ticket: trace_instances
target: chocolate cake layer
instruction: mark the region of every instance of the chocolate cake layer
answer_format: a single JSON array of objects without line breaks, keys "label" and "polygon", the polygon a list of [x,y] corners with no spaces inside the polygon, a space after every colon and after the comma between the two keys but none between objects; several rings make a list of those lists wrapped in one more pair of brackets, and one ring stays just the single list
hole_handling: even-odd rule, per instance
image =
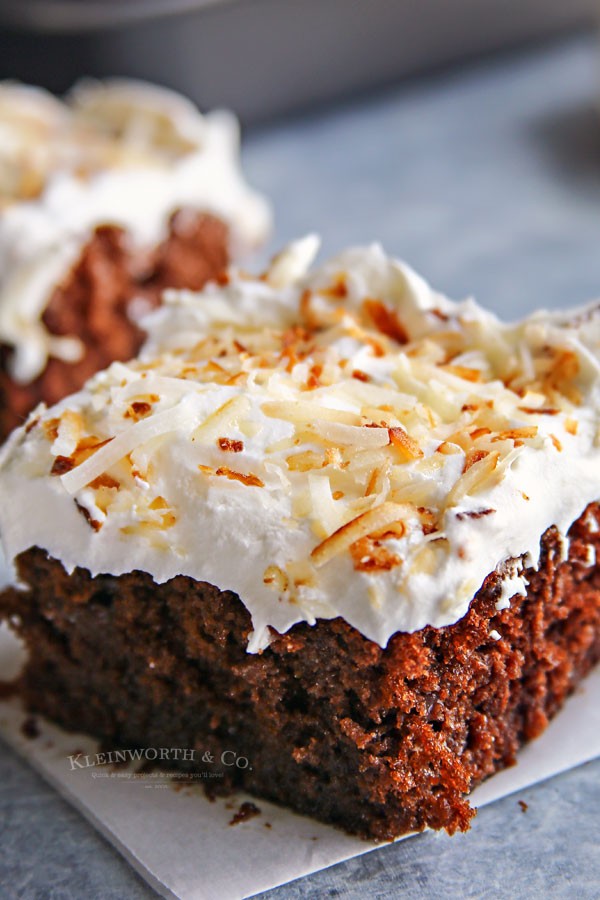
[{"label": "chocolate cake layer", "polygon": [[468,829],[473,812],[466,797],[473,787],[495,772],[514,763],[519,746],[539,735],[570,693],[600,657],[600,571],[594,562],[600,546],[600,507],[593,503],[570,529],[568,558],[563,558],[565,541],[553,527],[543,535],[539,570],[524,569],[528,596],[514,596],[510,608],[498,610],[502,580],[494,573],[487,578],[462,620],[448,627],[394,635],[385,650],[340,619],[297,625],[257,656],[246,652],[251,616],[237,595],[182,576],[158,586],[147,573],[92,578],[83,568],[68,576],[61,564],[37,548],[25,552],[18,560],[20,577],[29,590],[7,590],[0,597],[0,616],[9,620],[31,650],[20,688],[29,711],[45,715],[68,729],[93,733],[109,749],[163,746],[195,748],[215,755],[230,750],[249,759],[249,768],[223,767],[223,788],[240,788],[363,836],[384,840],[427,827],[452,831]]},{"label": "chocolate cake layer", "polygon": [[142,301],[147,309],[158,305],[162,291],[167,288],[199,290],[208,281],[218,276],[229,263],[229,227],[215,216],[188,210],[180,210],[171,217],[167,238],[149,252],[136,249],[123,229],[112,226],[98,227],[82,252],[80,258],[61,286],[57,287],[43,316],[43,324],[52,335],[77,337],[83,343],[84,355],[78,362],[72,363],[50,357],[44,372],[30,384],[19,384],[11,378],[7,367],[12,351],[8,346],[0,344],[0,443],[41,402],[52,405],[83,386],[87,379],[114,361],[125,361],[137,355],[145,336],[131,317],[133,303]]}]

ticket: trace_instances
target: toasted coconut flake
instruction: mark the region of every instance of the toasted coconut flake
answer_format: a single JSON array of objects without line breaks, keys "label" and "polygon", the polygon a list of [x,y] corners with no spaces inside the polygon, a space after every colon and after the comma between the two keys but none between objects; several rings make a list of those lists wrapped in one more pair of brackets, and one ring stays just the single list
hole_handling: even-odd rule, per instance
[{"label": "toasted coconut flake", "polygon": [[454,455],[458,453],[462,452],[461,448],[455,444],[444,441],[436,448],[436,452],[445,455]]},{"label": "toasted coconut flake", "polygon": [[226,467],[220,467],[215,470],[214,474],[217,476],[223,476],[231,480],[238,481],[246,486],[259,487],[264,487],[264,482],[257,476],[251,473],[246,474],[237,472]]},{"label": "toasted coconut flake", "polygon": [[211,440],[218,437],[218,433],[223,431],[223,426],[234,425],[238,418],[246,412],[248,408],[248,402],[247,398],[241,395],[236,395],[227,401],[214,411],[199,425],[195,429],[192,435],[192,441],[200,441]]},{"label": "toasted coconut flake", "polygon": [[149,505],[149,509],[154,510],[164,510],[169,508],[168,502],[161,496],[157,496]]},{"label": "toasted coconut flake", "polygon": [[470,436],[473,441],[485,436],[491,434],[491,429],[487,427],[481,426],[483,427],[478,427],[474,429],[470,432]]},{"label": "toasted coconut flake", "polygon": [[316,403],[300,401],[269,401],[262,404],[262,411],[268,416],[281,419],[299,425],[309,425],[317,421],[330,422],[356,426],[361,424],[359,416],[354,413],[322,406]]},{"label": "toasted coconut flake", "polygon": [[90,487],[95,490],[99,490],[103,488],[110,490],[117,490],[121,487],[119,480],[106,473],[104,473],[90,483]]},{"label": "toasted coconut flake", "polygon": [[425,455],[419,445],[403,428],[393,427],[388,430],[390,443],[397,448],[405,459],[410,460],[421,458]]},{"label": "toasted coconut flake", "polygon": [[492,514],[496,512],[496,510],[492,508],[485,508],[483,509],[470,511],[458,512],[456,515],[456,519],[461,520],[459,521],[470,519],[479,519],[487,516]]},{"label": "toasted coconut flake", "polygon": [[463,380],[471,382],[480,382],[482,379],[482,373],[479,369],[458,365],[449,364],[441,367],[445,371]]},{"label": "toasted coconut flake", "polygon": [[270,565],[265,570],[263,577],[263,582],[281,593],[287,592],[289,587],[289,580],[287,574],[279,567],[275,565]]},{"label": "toasted coconut flake", "polygon": [[133,401],[124,414],[124,418],[130,418],[136,421],[149,415],[152,410],[152,406],[148,401]]},{"label": "toasted coconut flake", "polygon": [[319,364],[314,364],[310,369],[308,378],[305,383],[305,388],[308,390],[313,390],[322,385],[321,378],[323,371],[323,366]]},{"label": "toasted coconut flake", "polygon": [[388,539],[399,539],[405,536],[407,531],[407,527],[404,521],[398,520],[374,532],[371,536],[375,539],[385,540]]},{"label": "toasted coconut flake", "polygon": [[257,476],[251,473],[246,474],[235,471],[227,467],[222,466],[215,469],[209,466],[203,465],[198,465],[198,470],[204,474],[209,476],[226,477],[227,479],[239,482],[246,486],[259,487],[264,487],[264,482]]},{"label": "toasted coconut flake", "polygon": [[555,448],[558,452],[562,452],[563,448],[563,446],[561,442],[556,435],[555,435],[551,433],[549,436]]},{"label": "toasted coconut flake", "polygon": [[222,366],[212,359],[207,362],[202,371],[203,373],[217,376],[219,375],[228,374],[227,370]]},{"label": "toasted coconut flake", "polygon": [[77,501],[75,501],[76,508],[81,514],[93,531],[98,532],[101,530],[103,523],[93,518],[89,510],[85,506],[81,504]]},{"label": "toasted coconut flake", "polygon": [[409,337],[405,328],[395,311],[388,308],[381,300],[375,299],[366,299],[363,303],[363,310],[373,322],[378,331],[390,338],[401,344],[408,344]]},{"label": "toasted coconut flake", "polygon": [[57,456],[54,460],[50,471],[50,475],[55,476],[61,476],[72,470],[75,464],[71,457]]},{"label": "toasted coconut flake", "polygon": [[70,409],[66,409],[62,414],[58,423],[56,438],[52,450],[57,455],[71,456],[81,440],[84,432],[84,422],[81,414]]},{"label": "toasted coconut flake", "polygon": [[374,338],[366,337],[365,341],[370,347],[373,353],[376,358],[380,358],[385,357],[386,351],[382,343]]},{"label": "toasted coconut flake", "polygon": [[464,465],[463,472],[467,471],[475,464],[486,457],[489,452],[481,449],[473,449],[469,450],[466,456]]},{"label": "toasted coconut flake", "polygon": [[493,451],[474,463],[457,481],[447,496],[446,505],[447,509],[454,506],[465,496],[475,494],[490,486],[501,455],[498,451]]},{"label": "toasted coconut flake", "polygon": [[362,481],[370,476],[371,471],[382,464],[382,456],[381,449],[369,449],[359,450],[355,453],[351,453],[352,471],[353,475],[358,479]]},{"label": "toasted coconut flake", "polygon": [[335,468],[342,469],[347,467],[347,461],[344,460],[341,449],[338,447],[329,447],[326,451],[326,464]]},{"label": "toasted coconut flake", "polygon": [[362,449],[380,448],[387,446],[390,442],[388,430],[380,426],[374,427],[347,425],[335,422],[317,422],[306,427],[308,431],[321,437],[334,444],[344,445]]},{"label": "toasted coconut flake", "polygon": [[565,430],[570,434],[574,436],[578,433],[578,420],[571,418],[567,418],[565,421]]},{"label": "toasted coconut flake", "polygon": [[221,437],[216,440],[220,450],[224,452],[231,452],[238,453],[244,451],[244,446],[243,441],[225,437]]},{"label": "toasted coconut flake", "polygon": [[101,448],[110,442],[112,439],[100,440],[95,435],[90,435],[81,439],[78,443],[71,457],[75,465],[78,466],[94,454]]},{"label": "toasted coconut flake", "polygon": [[387,497],[390,487],[390,475],[392,467],[392,463],[389,459],[385,459],[381,466],[377,467],[369,480],[369,484],[367,488],[366,496],[373,494],[383,497]]},{"label": "toasted coconut flake", "polygon": [[529,426],[504,430],[495,435],[491,438],[492,442],[507,440],[513,440],[511,441],[530,439],[536,437],[538,433],[538,426]]},{"label": "toasted coconut flake", "polygon": [[141,420],[111,439],[86,460],[71,471],[61,476],[62,483],[67,492],[73,495],[138,447],[156,437],[174,431],[185,430],[193,426],[195,417],[189,407],[182,404],[170,409]]},{"label": "toasted coconut flake", "polygon": [[517,409],[528,414],[533,415],[546,415],[553,416],[558,415],[560,411],[558,408],[550,407],[538,407],[518,406]]},{"label": "toasted coconut flake", "polygon": [[313,566],[307,558],[306,560],[293,561],[287,564],[286,568],[286,572],[290,580],[296,588],[307,586],[315,586],[315,571]]},{"label": "toasted coconut flake", "polygon": [[364,537],[389,526],[393,523],[404,518],[414,518],[415,511],[413,507],[405,504],[398,504],[388,501],[358,516],[338,529],[311,551],[311,558],[316,567],[320,567],[347,550],[354,543]]},{"label": "toasted coconut flake", "polygon": [[29,432],[33,430],[36,426],[40,424],[40,416],[32,416],[29,420],[25,426],[25,434],[29,434]]},{"label": "toasted coconut flake", "polygon": [[582,401],[581,393],[575,382],[580,370],[579,360],[575,352],[569,349],[555,350],[550,351],[555,354],[543,379],[544,392],[551,397],[555,391],[558,396],[564,396],[575,405],[580,405]]},{"label": "toasted coconut flake", "polygon": [[[278,453],[281,451],[290,450],[297,446],[298,442],[296,438],[290,436],[281,439],[266,447],[265,450],[266,454],[271,454]],[[255,435],[257,432],[248,429],[248,423],[240,423],[240,429],[246,434],[251,437]]]},{"label": "toasted coconut flake", "polygon": [[439,520],[437,512],[427,507],[419,507],[418,512],[423,532],[425,535],[429,535],[435,532],[439,531]]},{"label": "toasted coconut flake", "polygon": [[368,537],[363,537],[350,546],[350,552],[353,562],[354,568],[358,571],[373,573],[388,571],[400,565],[402,562],[401,558],[382,545],[380,542]]},{"label": "toasted coconut flake", "polygon": [[310,267],[319,250],[320,240],[316,235],[311,234],[291,244],[272,259],[268,269],[264,276],[265,280],[276,289],[283,289],[304,275]]},{"label": "toasted coconut flake", "polygon": [[417,507],[426,506],[433,503],[436,492],[436,484],[434,480],[429,478],[425,479],[414,479],[406,480],[404,466],[397,466],[392,469],[391,477],[393,488],[389,498],[395,502],[413,504]]},{"label": "toasted coconut flake", "polygon": [[320,537],[326,536],[336,529],[342,520],[340,507],[333,500],[329,478],[324,474],[311,473],[307,476],[312,508],[313,524],[313,531]]},{"label": "toasted coconut flake", "polygon": [[307,327],[316,331],[321,323],[318,314],[314,311],[312,303],[313,297],[313,293],[307,289],[302,292],[300,299],[300,314]]},{"label": "toasted coconut flake", "polygon": [[331,285],[328,287],[320,289],[319,293],[324,296],[330,297],[334,299],[345,299],[348,295],[348,290],[346,276],[345,272],[340,272],[335,277]]},{"label": "toasted coconut flake", "polygon": [[365,492],[365,496],[369,496],[375,493],[377,484],[380,470],[375,468],[372,472],[368,482],[367,487]]},{"label": "toasted coconut flake", "polygon": [[387,405],[379,407],[368,405],[361,407],[361,413],[364,421],[369,421],[383,427],[398,427],[400,424],[400,419],[413,414],[412,410],[393,409]]},{"label": "toasted coconut flake", "polygon": [[286,460],[289,471],[297,471],[304,472],[321,468],[326,465],[326,461],[321,454],[309,450],[288,456]]}]

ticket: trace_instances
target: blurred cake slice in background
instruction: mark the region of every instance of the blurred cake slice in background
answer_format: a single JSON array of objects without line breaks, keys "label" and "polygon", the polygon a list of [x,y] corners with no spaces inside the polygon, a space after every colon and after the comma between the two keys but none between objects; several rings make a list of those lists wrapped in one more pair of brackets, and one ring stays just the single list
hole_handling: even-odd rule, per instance
[{"label": "blurred cake slice in background", "polygon": [[141,82],[113,80],[78,84],[64,102],[39,89],[13,83],[0,84],[0,441],[41,401],[51,405],[82,385],[88,377],[114,360],[127,360],[137,353],[144,335],[136,323],[140,315],[157,305],[165,287],[198,289],[221,273],[229,262],[263,243],[270,229],[270,212],[266,200],[247,186],[240,168],[238,122],[226,111],[202,115],[192,103],[174,92]]}]

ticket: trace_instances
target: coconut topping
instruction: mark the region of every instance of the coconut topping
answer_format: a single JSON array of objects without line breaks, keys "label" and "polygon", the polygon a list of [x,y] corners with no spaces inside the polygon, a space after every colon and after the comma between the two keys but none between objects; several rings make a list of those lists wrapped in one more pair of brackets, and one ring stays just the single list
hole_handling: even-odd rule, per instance
[{"label": "coconut topping", "polygon": [[433,291],[408,267],[386,257],[378,246],[348,251],[313,272],[307,271],[318,245],[312,236],[289,247],[258,279],[232,270],[226,284],[208,286],[202,294],[171,292],[162,308],[144,321],[150,336],[140,358],[127,365],[117,363],[91,380],[85,390],[49,410],[40,410],[7,442],[0,467],[0,492],[12,500],[0,508],[0,531],[9,559],[33,545],[41,546],[65,565],[118,575],[136,569],[150,572],[158,583],[181,574],[238,592],[252,615],[254,630],[248,649],[258,651],[296,622],[341,616],[383,647],[393,633],[455,623],[490,572],[499,571],[498,609],[524,590],[524,565],[537,565],[540,535],[554,523],[563,533],[600,492],[600,308],[591,306],[568,315],[538,313],[516,324],[505,324],[471,300],[455,303]]},{"label": "coconut topping", "polygon": [[173,92],[139,82],[114,80],[105,82],[83,82],[75,87],[64,104],[42,90],[7,82],[0,84],[0,342],[15,348],[9,362],[11,376],[19,383],[31,383],[44,369],[50,356],[72,363],[80,359],[84,347],[79,340],[51,335],[41,319],[54,289],[61,284],[97,225],[117,225],[127,230],[129,239],[143,250],[166,238],[170,216],[179,208],[216,214],[230,226],[233,256],[261,242],[269,231],[270,217],[267,202],[247,186],[240,171],[238,122],[230,113],[218,112],[203,116],[191,102]]}]

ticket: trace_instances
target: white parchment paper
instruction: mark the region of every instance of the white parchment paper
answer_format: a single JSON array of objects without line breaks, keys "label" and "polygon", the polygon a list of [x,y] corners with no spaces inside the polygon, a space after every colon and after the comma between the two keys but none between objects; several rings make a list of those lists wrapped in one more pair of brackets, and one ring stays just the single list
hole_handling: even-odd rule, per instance
[{"label": "white parchment paper", "polygon": [[[68,756],[94,754],[98,747],[90,738],[66,733],[51,724],[39,720],[40,736],[28,739],[21,730],[26,716],[17,700],[0,702],[0,734],[96,826],[160,894],[185,900],[236,900],[248,897],[373,849],[378,847],[259,800],[254,801],[261,811],[260,815],[233,827],[229,823],[245,797],[209,802],[200,786],[176,786],[153,774],[136,778],[133,768],[117,769],[105,766],[73,769]],[[494,776],[473,793],[473,804],[479,807],[600,755],[600,668],[596,668],[547,729],[543,736],[523,749],[517,766]],[[0,629],[0,680],[14,676],[21,662],[21,650],[6,630]]]}]

